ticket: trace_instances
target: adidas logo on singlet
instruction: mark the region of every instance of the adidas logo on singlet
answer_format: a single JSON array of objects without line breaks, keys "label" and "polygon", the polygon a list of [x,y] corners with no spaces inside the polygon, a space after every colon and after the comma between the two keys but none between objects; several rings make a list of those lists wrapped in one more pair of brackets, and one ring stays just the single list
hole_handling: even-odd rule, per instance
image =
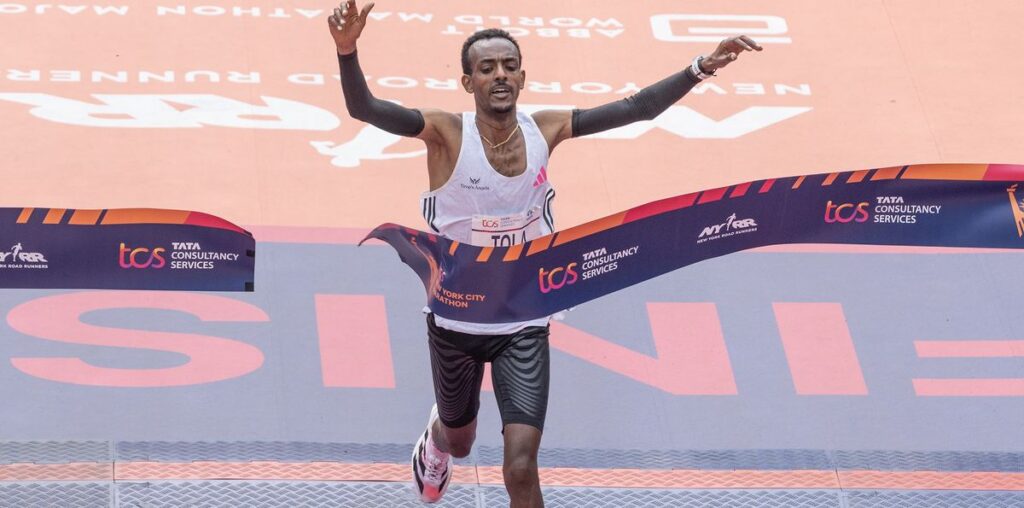
[{"label": "adidas logo on singlet", "polygon": [[539,175],[533,184],[534,189],[538,187],[547,181],[546,167],[542,166],[539,171]]}]

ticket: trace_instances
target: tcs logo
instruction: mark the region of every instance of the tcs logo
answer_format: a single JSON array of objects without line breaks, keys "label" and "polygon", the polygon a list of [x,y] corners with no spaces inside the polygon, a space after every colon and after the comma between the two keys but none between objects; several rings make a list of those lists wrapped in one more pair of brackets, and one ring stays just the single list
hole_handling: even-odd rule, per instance
[{"label": "tcs logo", "polygon": [[161,246],[153,249],[143,248],[137,248],[133,249],[128,247],[122,242],[119,249],[119,264],[123,269],[138,268],[143,269],[148,268],[161,269],[167,264],[162,254],[167,250]]},{"label": "tcs logo", "polygon": [[871,204],[867,202],[861,202],[855,205],[850,203],[836,204],[829,200],[827,204],[824,219],[826,223],[848,223],[854,221],[860,223],[868,221],[869,217],[868,208]]},{"label": "tcs logo", "polygon": [[542,268],[539,269],[538,281],[540,291],[545,294],[561,288],[567,284],[574,284],[578,279],[578,275],[574,268],[579,264],[574,262],[565,267],[558,267],[549,271]]}]

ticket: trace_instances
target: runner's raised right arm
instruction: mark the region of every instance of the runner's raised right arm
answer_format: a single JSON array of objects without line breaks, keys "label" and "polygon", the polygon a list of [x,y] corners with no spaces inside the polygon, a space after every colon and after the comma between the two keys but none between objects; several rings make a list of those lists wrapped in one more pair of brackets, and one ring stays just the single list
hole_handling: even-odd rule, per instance
[{"label": "runner's raised right arm", "polygon": [[329,28],[336,45],[342,86],[347,109],[352,117],[394,134],[421,139],[427,146],[427,165],[432,189],[445,183],[454,166],[461,144],[461,117],[438,109],[412,109],[373,96],[368,87],[358,59],[356,43],[368,19],[368,15],[374,6],[372,2],[359,11],[354,0],[344,0],[328,19]]},{"label": "runner's raised right arm", "polygon": [[406,108],[392,102],[379,99],[373,96],[368,87],[359,63],[356,47],[356,42],[374,5],[372,2],[366,5],[360,13],[356,11],[354,0],[350,0],[340,5],[328,19],[331,32],[336,44],[343,91],[348,112],[354,118],[371,124],[381,129],[398,135],[414,137],[423,131],[425,123],[422,113],[415,109]]}]

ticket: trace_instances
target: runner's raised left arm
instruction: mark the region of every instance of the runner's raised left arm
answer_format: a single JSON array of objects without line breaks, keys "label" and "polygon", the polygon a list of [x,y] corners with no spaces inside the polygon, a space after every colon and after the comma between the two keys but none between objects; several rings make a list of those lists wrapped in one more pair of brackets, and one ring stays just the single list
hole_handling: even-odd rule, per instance
[{"label": "runner's raised left arm", "polygon": [[700,81],[714,75],[717,70],[736,60],[743,51],[760,51],[764,49],[748,36],[738,36],[723,40],[711,55],[698,57],[687,68],[643,89],[630,97],[589,109],[575,109],[571,111],[546,110],[535,113],[534,118],[548,142],[549,149],[553,150],[555,146],[566,139],[597,133],[643,120],[651,120],[679,100]]}]

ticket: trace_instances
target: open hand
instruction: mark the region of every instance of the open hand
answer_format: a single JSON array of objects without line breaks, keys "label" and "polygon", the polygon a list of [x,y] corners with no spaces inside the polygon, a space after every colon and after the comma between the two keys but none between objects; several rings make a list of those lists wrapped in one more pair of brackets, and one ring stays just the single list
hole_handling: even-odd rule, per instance
[{"label": "open hand", "polygon": [[704,58],[701,62],[701,66],[705,72],[712,73],[721,68],[736,60],[741,53],[745,51],[761,51],[764,49],[752,39],[744,34],[740,36],[731,37],[721,41],[719,45],[712,54]]},{"label": "open hand", "polygon": [[331,34],[334,39],[339,54],[350,54],[356,50],[356,43],[366,23],[368,15],[374,6],[373,1],[363,7],[362,12],[358,11],[355,0],[346,0],[333,10],[333,14],[327,18]]}]

